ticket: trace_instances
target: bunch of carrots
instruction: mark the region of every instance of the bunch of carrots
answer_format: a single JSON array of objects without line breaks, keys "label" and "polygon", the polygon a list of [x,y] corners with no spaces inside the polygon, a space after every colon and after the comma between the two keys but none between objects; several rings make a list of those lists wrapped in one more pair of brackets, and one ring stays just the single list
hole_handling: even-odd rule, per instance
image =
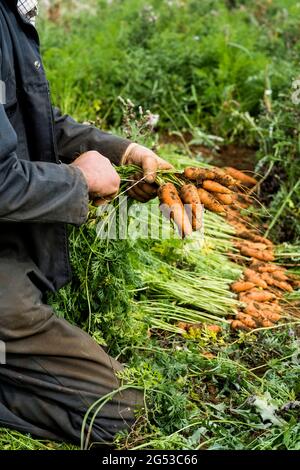
[{"label": "bunch of carrots", "polygon": [[[282,309],[279,303],[284,292],[291,292],[299,286],[299,281],[287,272],[284,268],[273,263],[275,259],[273,243],[261,235],[249,217],[240,214],[242,209],[247,209],[254,202],[251,193],[257,184],[256,179],[232,167],[210,169],[187,167],[182,174],[176,174],[176,181],[161,184],[159,191],[160,203],[170,208],[172,217],[183,237],[191,234],[192,230],[198,230],[201,226],[201,212],[198,208],[203,205],[207,210],[220,214],[225,214],[227,221],[234,227],[236,234],[234,245],[242,257],[242,261],[245,265],[243,272],[243,278],[231,285],[231,290],[237,295],[241,305],[240,311],[231,322],[231,328],[238,330],[249,330],[259,327],[270,327],[280,320],[282,315]],[[185,210],[190,207],[190,211]]]},{"label": "bunch of carrots", "polygon": [[202,223],[202,205],[208,210],[217,213],[222,214],[226,213],[226,206],[234,205],[235,197],[234,192],[242,186],[248,187],[257,184],[255,179],[233,168],[213,168],[209,169],[203,168],[187,167],[182,174],[175,174],[173,180],[168,182],[162,181],[159,188],[158,195],[160,200],[162,212],[168,217],[172,219],[177,226],[179,233],[183,238],[190,235],[194,231],[201,229]]},{"label": "bunch of carrots", "polygon": [[[243,277],[231,285],[231,290],[237,295],[241,305],[240,310],[231,321],[231,327],[235,330],[249,330],[259,327],[271,327],[283,317],[280,301],[284,292],[291,292],[300,286],[299,280],[288,272],[282,267],[274,264],[275,258],[273,245],[271,241],[260,235],[259,229],[255,227],[252,220],[240,211],[249,208],[253,201],[252,195],[253,189],[258,184],[256,179],[234,168],[229,167],[221,168],[209,168],[187,167],[182,173],[172,172],[163,172],[159,174],[156,181],[159,187],[158,194],[160,200],[162,212],[177,225],[180,236],[184,238],[202,227],[202,207],[212,212],[225,215],[227,222],[235,229],[234,245],[239,254],[233,255],[234,261],[243,264]],[[187,331],[194,325],[187,323],[181,323],[180,328]],[[210,325],[220,331],[220,326]]]},{"label": "bunch of carrots", "polygon": [[243,274],[243,280],[237,281],[231,285],[231,290],[238,295],[238,297],[243,306],[242,311],[237,314],[236,319],[232,321],[231,326],[234,329],[248,330],[253,328],[262,327],[270,327],[281,319],[282,309],[279,303],[284,292],[292,292],[294,288],[298,287],[299,283],[293,276],[289,275],[283,267],[273,264],[254,261],[249,266],[245,268]]},{"label": "bunch of carrots", "polygon": [[[260,235],[258,230],[247,216],[241,216],[240,210],[248,208],[252,203],[251,198],[244,193],[237,193],[235,204],[228,210],[226,216],[229,223],[234,226],[238,240],[234,242],[234,245],[243,257],[242,262],[247,265],[243,271],[243,278],[235,282],[230,286],[233,293],[237,294],[242,306],[240,311],[231,323],[232,329],[248,330],[259,327],[270,327],[281,319],[282,309],[279,303],[284,292],[293,292],[294,288],[299,287],[299,281],[285,270],[282,266],[277,265],[273,263],[275,259],[273,242]],[[250,181],[248,187],[251,186]]]}]

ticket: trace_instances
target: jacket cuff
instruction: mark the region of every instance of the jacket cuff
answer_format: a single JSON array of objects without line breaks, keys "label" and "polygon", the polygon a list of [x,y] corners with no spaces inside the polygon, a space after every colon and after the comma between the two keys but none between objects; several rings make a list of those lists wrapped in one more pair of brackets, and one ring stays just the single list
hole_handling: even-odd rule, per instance
[{"label": "jacket cuff", "polygon": [[126,139],[110,134],[106,134],[105,138],[102,137],[102,141],[100,142],[95,141],[95,148],[92,150],[97,150],[106,157],[114,164],[118,166],[122,164],[122,161],[127,149],[132,143],[132,142]]},{"label": "jacket cuff", "polygon": [[72,225],[79,226],[83,224],[87,221],[89,210],[89,195],[88,186],[85,177],[80,169],[73,166],[67,166],[73,172],[76,178],[77,184],[77,201],[74,201],[74,212],[72,215]]}]

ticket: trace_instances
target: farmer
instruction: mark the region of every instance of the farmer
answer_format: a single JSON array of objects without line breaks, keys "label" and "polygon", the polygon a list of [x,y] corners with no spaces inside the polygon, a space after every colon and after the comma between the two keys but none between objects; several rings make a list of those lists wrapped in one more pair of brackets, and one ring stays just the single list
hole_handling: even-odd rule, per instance
[{"label": "farmer", "polygon": [[91,126],[78,124],[68,116],[63,116],[51,106],[48,86],[40,56],[38,35],[33,24],[37,11],[37,1],[0,0],[0,77],[1,83],[0,128],[0,340],[6,351],[6,365],[0,365],[0,427],[8,427],[46,439],[79,441],[83,419],[90,406],[98,399],[111,392],[116,392],[98,414],[93,427],[91,438],[93,442],[111,443],[115,433],[134,424],[134,408],[142,402],[142,395],[134,390],[116,391],[121,386],[114,372],[123,369],[119,363],[107,355],[101,347],[83,331],[56,316],[52,308],[45,303],[45,293],[56,291],[68,282],[70,278],[66,224],[81,225],[87,220],[89,199],[110,199],[118,191],[120,180],[112,164],[135,164],[140,166],[147,182],[137,185],[130,195],[140,201],[146,201],[155,196],[154,178],[156,169],[171,167],[150,150],[126,140],[103,132]]}]

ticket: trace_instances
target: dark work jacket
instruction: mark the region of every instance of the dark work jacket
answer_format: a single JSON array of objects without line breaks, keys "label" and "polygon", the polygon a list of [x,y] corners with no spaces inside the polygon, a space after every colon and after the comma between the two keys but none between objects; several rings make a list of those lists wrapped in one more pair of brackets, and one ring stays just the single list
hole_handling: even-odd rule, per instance
[{"label": "dark work jacket", "polygon": [[86,221],[88,210],[88,190],[86,182],[80,170],[68,165],[78,155],[88,150],[97,150],[117,165],[130,142],[124,139],[102,132],[94,127],[78,124],[68,116],[62,116],[58,110],[52,108],[49,89],[39,51],[39,40],[35,28],[18,14],[15,0],[0,0],[0,205],[0,256],[6,255],[33,260],[33,271],[29,274],[35,278],[42,290],[57,290],[69,280],[71,272],[69,263],[66,224],[80,225]]}]

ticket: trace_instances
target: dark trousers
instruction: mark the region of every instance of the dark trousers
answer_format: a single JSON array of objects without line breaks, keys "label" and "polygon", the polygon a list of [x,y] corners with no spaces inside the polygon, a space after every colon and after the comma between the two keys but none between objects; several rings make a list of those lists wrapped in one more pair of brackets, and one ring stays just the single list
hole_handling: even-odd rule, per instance
[{"label": "dark trousers", "polygon": [[[0,427],[12,428],[41,438],[57,440],[66,440],[79,443],[82,424],[86,412],[95,401],[107,394],[119,388],[120,384],[114,372],[123,369],[119,363],[107,355],[101,347],[87,334],[78,328],[71,325],[66,321],[58,318],[50,307],[42,302],[42,295],[29,274],[33,269],[31,261],[18,261],[12,258],[0,257],[0,339],[6,346],[6,365],[0,365]],[[110,444],[116,432],[132,426],[134,419],[134,408],[142,402],[142,394],[133,389],[128,389],[114,395],[99,412],[93,426],[90,441]]]}]

